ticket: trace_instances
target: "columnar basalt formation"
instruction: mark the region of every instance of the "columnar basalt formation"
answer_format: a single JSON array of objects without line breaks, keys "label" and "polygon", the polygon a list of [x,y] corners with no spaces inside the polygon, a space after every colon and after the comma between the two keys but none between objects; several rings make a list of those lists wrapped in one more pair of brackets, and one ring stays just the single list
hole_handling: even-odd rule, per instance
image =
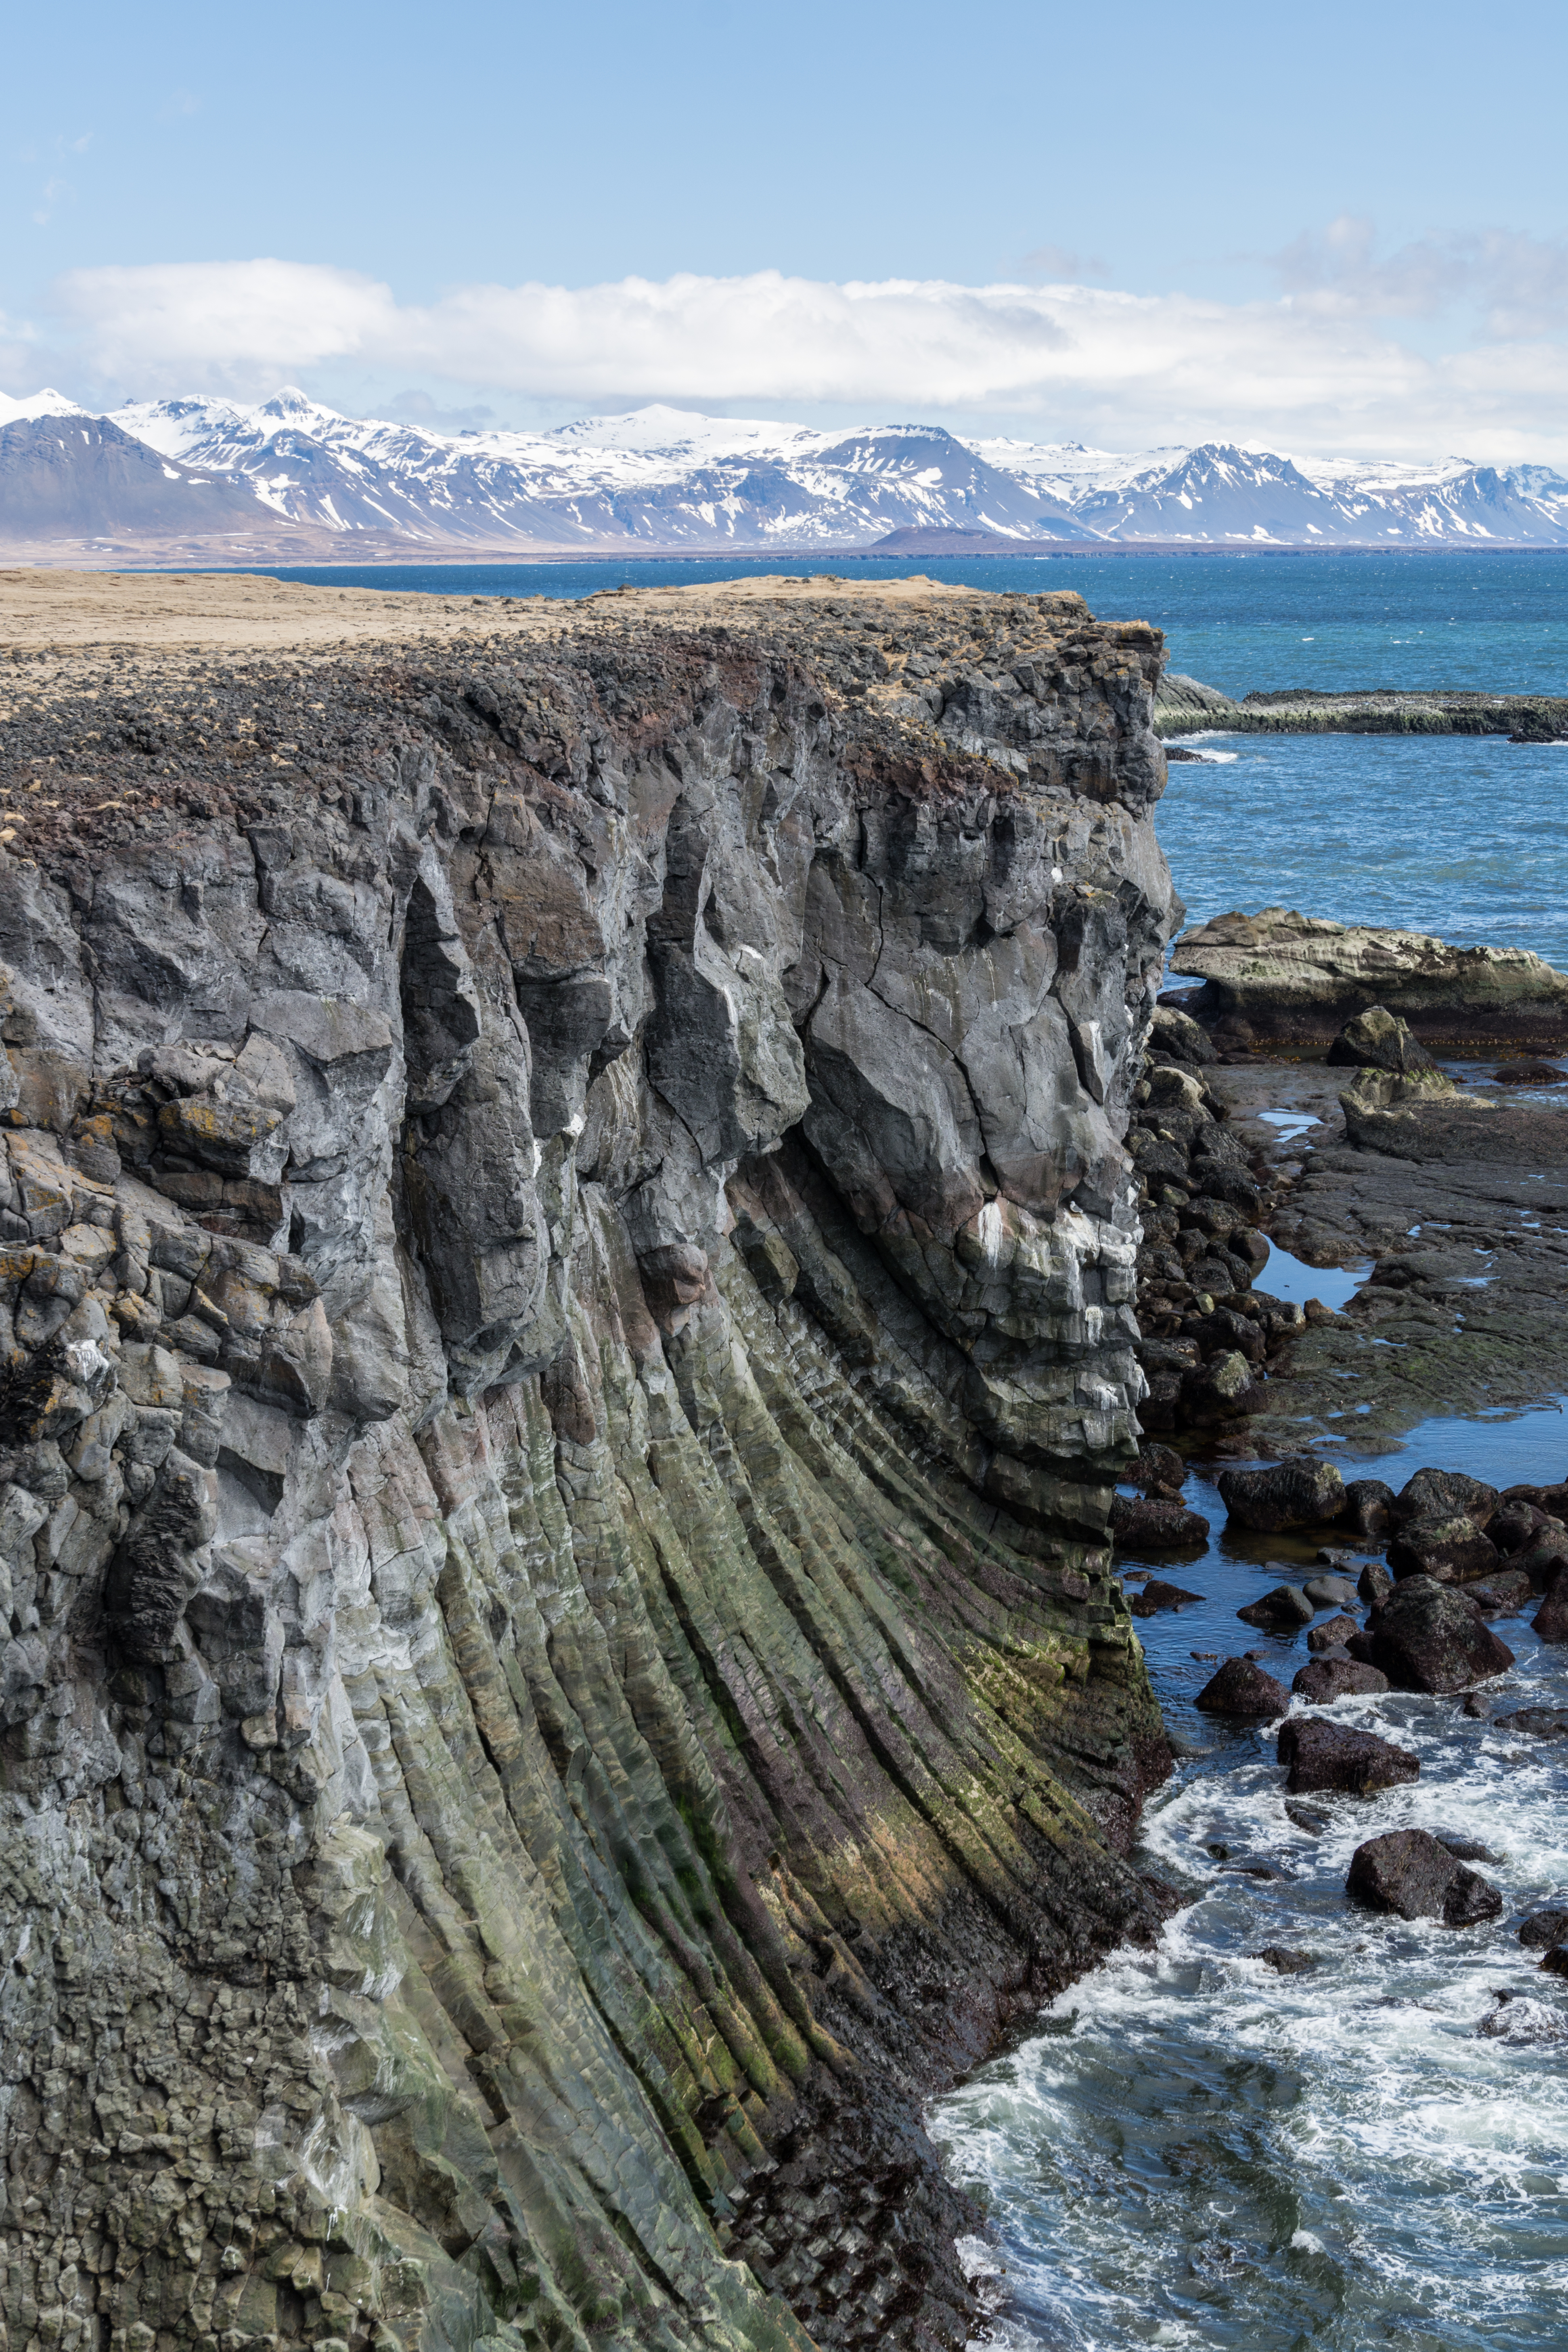
[{"label": "columnar basalt formation", "polygon": [[3,1754],[4,2314],[12,2352],[290,2352],[297,2347],[958,2345],[972,2308],[952,2242],[970,2222],[921,2129],[920,2102],[1103,1948],[1153,1932],[1162,1898],[1124,1857],[1163,1738],[1106,1548],[1112,1477],[1135,1449],[1134,1174],[1122,1138],[1173,902],[1149,819],[1164,766],[1149,724],[1158,636],[1092,621],[1078,599],[795,583],[435,614],[421,635],[378,636],[374,598],[290,593],[337,649],[251,651],[209,622],[223,583],[183,582],[93,647],[16,652],[3,665],[8,807],[0,835]]}]

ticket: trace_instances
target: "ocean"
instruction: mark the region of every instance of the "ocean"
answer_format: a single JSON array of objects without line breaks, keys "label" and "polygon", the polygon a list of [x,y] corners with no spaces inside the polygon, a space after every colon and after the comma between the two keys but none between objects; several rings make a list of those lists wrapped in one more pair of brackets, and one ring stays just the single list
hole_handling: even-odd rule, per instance
[{"label": "ocean", "polygon": [[[1013,2047],[931,2108],[931,2127],[989,2216],[974,2262],[990,2272],[998,2352],[1119,2352],[1145,2344],[1203,2352],[1549,2352],[1563,2345],[1568,2210],[1568,1983],[1539,1972],[1516,1937],[1524,1912],[1568,1899],[1567,1747],[1462,1717],[1455,1701],[1394,1694],[1323,1710],[1418,1749],[1420,1780],[1371,1801],[1321,1800],[1325,1829],[1310,1835],[1287,1816],[1270,1737],[1198,1717],[1191,1702],[1213,1664],[1192,1654],[1262,1647],[1286,1681],[1305,1652],[1237,1628],[1235,1609],[1307,1558],[1292,1538],[1237,1541],[1201,1465],[1186,1496],[1215,1528],[1203,1559],[1144,1563],[1202,1590],[1201,1605],[1143,1621],[1146,1658],[1167,1719],[1188,1752],[1147,1809],[1141,1863],[1195,1895],[1152,1951],[1119,1954],[1072,1988]],[[1491,740],[1213,737],[1192,741],[1212,763],[1173,767],[1157,828],[1192,919],[1265,904],[1531,949],[1568,969],[1568,751]],[[1167,631],[1173,667],[1234,694],[1275,688],[1473,687],[1506,692],[1568,692],[1568,554],[1402,554],[836,562],[844,577],[931,575],[992,589],[1074,587],[1100,615],[1148,618]],[[1412,1824],[1478,1839],[1507,1904],[1495,1925],[1458,1932],[1352,1911],[1342,1891],[1351,1851],[1367,1834]],[[830,555],[805,562],[657,562],[284,573],[285,577],[459,594],[583,595],[607,587],[834,568]],[[1384,1462],[1357,1458],[1352,1474],[1403,1481],[1428,1461],[1504,1484],[1568,1474],[1568,1416],[1548,1400],[1512,1420],[1432,1421]],[[1494,1706],[1568,1706],[1568,1658],[1539,1644],[1522,1618],[1498,1626],[1519,1661]],[[1259,1285],[1286,1295],[1342,1297],[1355,1279],[1295,1266],[1280,1254]],[[1314,1969],[1281,1977],[1254,1956],[1267,1944],[1310,1950]]]}]

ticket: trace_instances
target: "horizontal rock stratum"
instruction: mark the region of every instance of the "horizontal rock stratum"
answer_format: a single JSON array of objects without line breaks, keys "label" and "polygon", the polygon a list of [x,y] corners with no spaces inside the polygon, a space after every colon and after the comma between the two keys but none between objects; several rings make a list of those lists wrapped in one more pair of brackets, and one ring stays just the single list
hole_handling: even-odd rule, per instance
[{"label": "horizontal rock stratum", "polygon": [[1126,1854],[1143,1788],[1169,1759],[1106,1543],[1112,1479],[1135,1443],[1134,1192],[1123,1129],[1175,903],[1149,817],[1164,773],[1150,719],[1158,635],[1093,621],[1077,598],[786,582],[505,606],[195,579],[72,582],[0,582],[5,818],[0,829],[3,1705],[0,1759],[5,2320],[16,2352],[524,2347],[963,2344],[974,2310],[952,2243],[973,2222],[921,2129],[920,2102],[984,2053],[1009,2019],[1161,1915]]},{"label": "horizontal rock stratum", "polygon": [[1526,950],[1459,946],[1417,932],[1345,925],[1274,907],[1252,915],[1229,912],[1182,935],[1169,959],[1173,973],[1206,982],[1204,1013],[1208,1022],[1243,1022],[1258,1037],[1328,1045],[1352,1015],[1376,1005],[1388,1009],[1425,1043],[1455,1047],[1568,1040],[1568,978]]}]

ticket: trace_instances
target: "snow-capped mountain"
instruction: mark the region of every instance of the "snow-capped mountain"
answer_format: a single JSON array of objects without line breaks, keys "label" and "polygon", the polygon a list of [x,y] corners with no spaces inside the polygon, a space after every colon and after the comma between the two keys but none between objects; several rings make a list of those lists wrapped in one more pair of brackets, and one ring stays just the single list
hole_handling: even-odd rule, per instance
[{"label": "snow-capped mountain", "polygon": [[1544,543],[1568,542],[1568,484],[1542,467],[1505,471],[1453,461],[1437,467],[1405,467],[1388,460],[1345,467],[1307,463],[1234,445],[1208,444],[1085,490],[1072,501],[1072,511],[1102,536],[1115,540],[1310,545],[1489,541]]},{"label": "snow-capped mountain", "polygon": [[195,400],[133,404],[115,411],[116,422],[168,457],[249,481],[257,498],[278,516],[341,531],[389,531],[417,540],[492,545],[510,541],[567,548],[605,544],[806,548],[868,543],[896,528],[919,525],[981,530],[1020,540],[1091,537],[1059,500],[1022,477],[995,467],[940,426],[884,426],[845,435],[750,420],[716,419],[654,406],[624,417],[586,419],[548,433],[471,432],[450,437],[407,426],[347,418],[289,388],[258,408]]},{"label": "snow-capped mountain", "polygon": [[[368,550],[379,555],[672,550],[795,554],[872,547],[886,538],[934,553],[951,531],[956,547],[1089,542],[1284,546],[1568,543],[1568,482],[1546,467],[1300,458],[1229,443],[1123,453],[1001,437],[962,439],[940,427],[910,423],[829,431],[777,421],[716,417],[655,404],[621,416],[591,416],[550,431],[440,433],[385,421],[348,417],[289,387],[258,406],[205,397],[127,404],[99,420],[56,391],[0,402],[0,542],[196,528],[185,519],[205,510],[214,529],[309,543],[311,561]],[[159,462],[144,478],[128,450]],[[197,483],[213,491],[204,502],[182,495]]]}]

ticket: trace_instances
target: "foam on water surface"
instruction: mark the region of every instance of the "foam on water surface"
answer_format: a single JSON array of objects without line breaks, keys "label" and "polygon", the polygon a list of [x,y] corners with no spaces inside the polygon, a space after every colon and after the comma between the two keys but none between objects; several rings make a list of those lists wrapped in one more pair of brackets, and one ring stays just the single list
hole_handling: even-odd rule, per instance
[{"label": "foam on water surface", "polygon": [[[1568,1745],[1464,1716],[1460,1698],[1395,1693],[1296,1711],[1373,1730],[1421,1757],[1420,1780],[1366,1800],[1318,1795],[1298,1800],[1326,1823],[1310,1836],[1288,1815],[1275,1727],[1226,1724],[1193,1709],[1218,1656],[1253,1648],[1285,1684],[1308,1654],[1303,1637],[1258,1634],[1234,1613],[1273,1581],[1300,1581],[1315,1563],[1315,1539],[1229,1532],[1212,1475],[1194,1471],[1184,1496],[1215,1530],[1201,1557],[1132,1559],[1202,1592],[1200,1604],[1142,1621],[1140,1630],[1167,1719],[1187,1753],[1147,1811],[1140,1861],[1191,1898],[1152,1951],[1122,1950],[1053,2002],[1026,2040],[935,2106],[931,2119],[957,2176],[984,2196],[1009,2293],[997,2332],[1012,2347],[1100,2352],[1148,2344],[1268,2352],[1363,2352],[1390,2342],[1421,2352],[1542,2352],[1563,2342],[1560,2287],[1568,2250],[1568,1987],[1517,1941],[1523,1915],[1568,1899]],[[1343,1881],[1357,1844],[1405,1826],[1480,1843],[1495,1859],[1469,1864],[1504,1893],[1500,1920],[1466,1931],[1385,1917],[1349,1905]],[[1400,1453],[1345,1466],[1400,1485],[1421,1465],[1467,1469],[1497,1484],[1559,1477],[1568,1464],[1568,1422],[1546,1408],[1505,1423],[1428,1422]],[[1536,1641],[1526,1617],[1497,1622],[1517,1664],[1482,1694],[1492,1714],[1568,1704],[1568,1656]],[[1312,1954],[1310,1970],[1281,1976],[1258,1956],[1268,1946]]]}]

